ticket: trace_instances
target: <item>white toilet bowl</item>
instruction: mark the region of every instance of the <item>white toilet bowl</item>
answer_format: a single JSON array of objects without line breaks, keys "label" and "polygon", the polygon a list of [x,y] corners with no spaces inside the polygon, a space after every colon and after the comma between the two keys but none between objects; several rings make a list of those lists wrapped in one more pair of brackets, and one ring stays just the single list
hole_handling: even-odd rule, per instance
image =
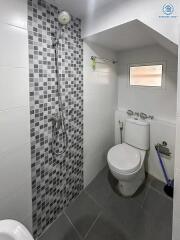
[{"label": "white toilet bowl", "polygon": [[122,143],[124,144],[119,144],[111,148],[108,153],[107,158],[109,168],[114,177],[118,180],[118,189],[121,194],[125,196],[131,196],[135,193],[142,183],[144,181],[145,177],[144,162],[146,151],[144,150],[139,149],[129,145],[126,143]]},{"label": "white toilet bowl", "polygon": [[0,220],[0,240],[34,240],[30,233],[26,228],[24,225],[19,222],[15,220],[9,219],[5,219],[7,220]]}]

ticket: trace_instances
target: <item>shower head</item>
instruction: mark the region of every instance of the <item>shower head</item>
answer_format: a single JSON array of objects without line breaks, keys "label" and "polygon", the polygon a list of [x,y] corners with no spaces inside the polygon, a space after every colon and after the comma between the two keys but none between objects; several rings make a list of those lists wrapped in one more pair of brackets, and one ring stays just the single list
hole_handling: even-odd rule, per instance
[{"label": "shower head", "polygon": [[[59,23],[63,25],[67,25],[71,20],[71,16],[67,11],[63,11],[58,14],[58,19]],[[63,37],[62,33],[58,30],[57,32],[53,33],[51,33],[53,37],[54,38],[52,42],[52,46],[55,47],[59,45],[59,39]]]},{"label": "shower head", "polygon": [[58,18],[59,24],[60,22],[63,26],[64,25],[68,24],[71,20],[71,16],[67,11],[63,11],[59,13]]}]

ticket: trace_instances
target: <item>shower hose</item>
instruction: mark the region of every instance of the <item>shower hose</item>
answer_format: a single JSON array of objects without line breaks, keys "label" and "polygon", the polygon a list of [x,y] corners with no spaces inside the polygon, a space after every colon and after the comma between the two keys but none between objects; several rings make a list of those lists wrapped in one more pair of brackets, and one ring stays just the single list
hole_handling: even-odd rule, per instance
[{"label": "shower hose", "polygon": [[[67,129],[66,125],[65,120],[63,109],[62,99],[61,94],[61,85],[60,81],[61,81],[59,74],[58,64],[59,50],[59,40],[56,36],[56,38],[55,42],[53,46],[55,47],[55,58],[56,76],[57,83],[58,101],[58,112],[56,113],[56,117],[55,124],[53,124],[52,129],[52,150],[53,154],[57,157],[62,155],[65,154],[68,146],[68,138]],[[59,143],[60,137],[60,130],[61,132],[62,140],[62,144]],[[61,146],[62,148],[62,150],[58,150],[60,149]]]}]

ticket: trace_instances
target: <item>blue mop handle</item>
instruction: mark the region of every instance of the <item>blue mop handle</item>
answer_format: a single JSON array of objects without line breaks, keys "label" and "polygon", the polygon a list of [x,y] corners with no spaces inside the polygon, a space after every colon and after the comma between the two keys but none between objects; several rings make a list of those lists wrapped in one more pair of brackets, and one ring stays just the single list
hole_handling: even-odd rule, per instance
[{"label": "blue mop handle", "polygon": [[158,156],[161,167],[163,171],[164,176],[167,184],[169,184],[169,179],[167,174],[166,171],[164,164],[161,158],[161,156],[158,150],[158,147],[155,146],[156,151]]}]

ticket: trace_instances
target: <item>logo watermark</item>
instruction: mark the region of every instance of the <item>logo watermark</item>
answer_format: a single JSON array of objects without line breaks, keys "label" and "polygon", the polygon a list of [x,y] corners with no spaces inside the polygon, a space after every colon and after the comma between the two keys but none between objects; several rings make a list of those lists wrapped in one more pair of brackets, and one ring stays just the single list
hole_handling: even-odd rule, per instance
[{"label": "logo watermark", "polygon": [[174,8],[173,4],[169,3],[167,3],[163,5],[162,10],[163,15],[158,16],[161,18],[174,18],[178,17],[174,15],[175,8]]}]

